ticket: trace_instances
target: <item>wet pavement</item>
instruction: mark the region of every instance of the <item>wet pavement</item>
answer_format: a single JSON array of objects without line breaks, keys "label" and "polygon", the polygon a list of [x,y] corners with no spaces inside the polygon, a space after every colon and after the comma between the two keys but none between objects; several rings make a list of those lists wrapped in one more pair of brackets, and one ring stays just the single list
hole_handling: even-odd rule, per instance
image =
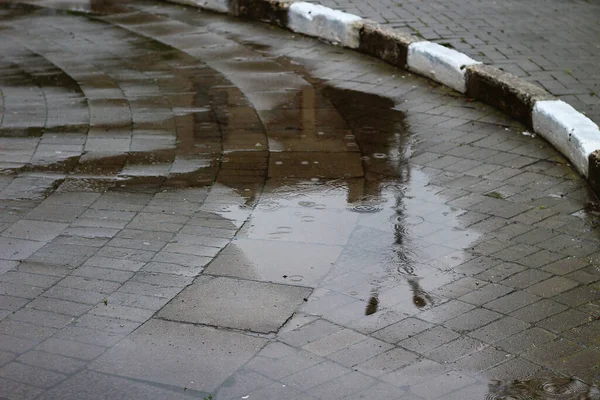
[{"label": "wet pavement", "polygon": [[15,399],[346,399],[597,399],[600,358],[600,244],[598,204],[586,184],[551,146],[490,108],[370,58],[265,25],[250,23],[157,2],[34,1],[2,3],[0,10],[0,106],[0,230],[0,398]]}]

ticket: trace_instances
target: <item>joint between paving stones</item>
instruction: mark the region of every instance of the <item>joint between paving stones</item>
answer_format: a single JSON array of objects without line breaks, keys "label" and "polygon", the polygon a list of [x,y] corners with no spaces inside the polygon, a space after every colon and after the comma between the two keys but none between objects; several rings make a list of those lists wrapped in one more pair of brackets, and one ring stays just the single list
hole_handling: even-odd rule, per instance
[{"label": "joint between paving stones", "polygon": [[580,174],[585,177],[594,191],[600,195],[600,130],[596,124],[567,104],[557,99],[542,88],[492,66],[485,65],[455,50],[414,37],[401,34],[392,29],[384,28],[373,22],[355,15],[325,7],[319,4],[289,0],[207,0],[202,2],[195,0],[166,0],[171,2],[274,24],[292,31],[326,40],[380,59],[394,66],[409,70],[419,75],[429,78],[477,100],[497,108],[516,120],[523,123],[565,155]]}]

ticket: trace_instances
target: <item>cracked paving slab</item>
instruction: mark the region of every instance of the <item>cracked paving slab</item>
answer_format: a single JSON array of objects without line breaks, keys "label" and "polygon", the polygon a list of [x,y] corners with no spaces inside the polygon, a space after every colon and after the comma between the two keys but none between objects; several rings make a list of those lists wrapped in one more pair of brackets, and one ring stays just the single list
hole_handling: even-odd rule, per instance
[{"label": "cracked paving slab", "polygon": [[372,59],[278,29],[158,2],[44,1],[10,2],[1,5],[0,116],[0,398],[138,399],[157,398],[272,399],[477,399],[492,396],[549,396],[541,388],[563,393],[565,398],[596,398],[600,356],[597,332],[600,313],[599,230],[596,198],[562,157],[541,139],[522,134],[524,127],[485,106]]}]

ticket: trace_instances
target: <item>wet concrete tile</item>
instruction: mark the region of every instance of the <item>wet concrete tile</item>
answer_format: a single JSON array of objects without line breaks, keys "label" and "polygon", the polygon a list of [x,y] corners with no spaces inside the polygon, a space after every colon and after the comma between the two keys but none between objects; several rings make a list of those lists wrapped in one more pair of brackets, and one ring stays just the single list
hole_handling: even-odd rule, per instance
[{"label": "wet concrete tile", "polygon": [[[204,272],[213,275],[230,276],[253,280],[314,287],[319,284],[341,252],[341,248],[337,246],[327,246],[312,244],[292,243],[275,241],[244,239],[238,239],[233,242],[220,253]],[[298,256],[290,259],[289,254],[294,254]]]},{"label": "wet concrete tile", "polygon": [[412,385],[410,389],[412,392],[426,399],[440,399],[444,398],[446,394],[463,387],[468,386],[476,382],[475,379],[463,373],[452,371],[440,375],[432,380],[421,383],[417,385]]},{"label": "wet concrete tile", "polygon": [[28,399],[33,399],[37,397],[44,392],[44,390],[36,387],[6,379],[0,378],[0,386],[1,384],[5,395],[9,396],[13,396],[17,398]]},{"label": "wet concrete tile", "polygon": [[246,237],[250,239],[261,239],[305,243],[311,243],[329,245],[344,245],[347,241],[357,220],[357,214],[349,213],[339,210],[328,209],[308,210],[298,208],[295,214],[286,209],[280,209],[273,211],[258,211],[254,213],[254,217],[247,231],[241,233],[241,237]]},{"label": "wet concrete tile", "polygon": [[[155,399],[157,400],[166,398],[175,399],[185,399],[189,397],[180,387],[158,387],[155,385],[95,372],[91,371],[83,371],[78,374],[68,379],[54,388],[42,395],[41,398],[46,399],[51,399],[55,398],[84,400],[97,398],[98,393],[103,393],[107,396],[112,398],[143,399]],[[209,395],[205,392],[197,395]]]},{"label": "wet concrete tile", "polygon": [[35,241],[10,238],[4,238],[0,237],[0,258],[7,260],[22,260],[28,258],[44,245],[46,243]]},{"label": "wet concrete tile", "polygon": [[18,381],[22,383],[29,383],[41,388],[47,389],[59,383],[66,378],[66,376],[58,373],[39,368],[34,367],[17,362],[11,362],[0,369],[0,377]]},{"label": "wet concrete tile", "polygon": [[220,326],[266,333],[277,331],[310,293],[310,289],[291,286],[241,280],[223,277],[208,277],[201,277],[163,308],[158,315],[162,318],[178,321],[200,323],[216,326]]},{"label": "wet concrete tile", "polygon": [[[151,320],[91,364],[90,368],[96,371],[180,387],[185,386],[195,390],[209,392],[215,389],[236,370],[264,346],[265,340],[257,337],[205,327],[158,320]],[[164,368],[165,360],[173,368]],[[204,337],[203,343],[198,341],[197,337]]]},{"label": "wet concrete tile", "polygon": [[10,237],[28,240],[45,241],[50,241],[60,234],[60,232],[68,226],[67,224],[27,220],[20,220],[1,234],[6,237]]}]

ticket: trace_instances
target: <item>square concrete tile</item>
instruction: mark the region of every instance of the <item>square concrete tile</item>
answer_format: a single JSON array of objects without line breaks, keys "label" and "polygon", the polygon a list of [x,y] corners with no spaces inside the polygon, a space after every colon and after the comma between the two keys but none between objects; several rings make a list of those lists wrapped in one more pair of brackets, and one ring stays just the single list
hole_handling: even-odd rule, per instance
[{"label": "square concrete tile", "polygon": [[44,242],[40,242],[13,238],[6,238],[0,237],[0,259],[9,260],[22,260],[28,258],[45,244]]},{"label": "square concrete tile", "polygon": [[326,206],[319,204],[313,207],[283,207],[276,210],[265,210],[259,209],[255,210],[249,228],[241,231],[241,236],[253,239],[264,239],[291,242],[312,243],[330,245],[345,245],[349,238],[357,222],[358,214],[343,209],[325,208],[317,208]]},{"label": "square concrete tile", "polygon": [[234,332],[224,331],[212,328],[152,319],[91,364],[89,368],[100,372],[169,385],[206,392],[212,392],[232,374],[258,352],[266,343],[265,339]]},{"label": "square concrete tile", "polygon": [[221,327],[226,327],[264,333],[276,332],[312,292],[309,288],[251,281],[222,277],[201,276],[190,286],[185,289],[161,310],[158,317],[170,320],[203,324]]},{"label": "square concrete tile", "polygon": [[342,248],[338,246],[331,246],[273,241],[246,239],[241,239],[233,242],[218,255],[204,272],[208,274],[230,276],[247,279],[313,287],[317,286],[329,271],[333,262],[338,258]]},{"label": "square concrete tile", "polygon": [[74,400],[109,399],[148,400],[160,400],[165,399],[182,400],[191,398],[188,393],[184,392],[183,388],[177,391],[176,388],[160,387],[151,384],[98,373],[90,371],[82,371],[42,395],[41,399],[49,400],[53,399]]},{"label": "square concrete tile", "polygon": [[14,224],[3,233],[2,236],[22,239],[40,241],[50,241],[60,234],[69,224],[62,223],[28,220],[20,220]]}]

